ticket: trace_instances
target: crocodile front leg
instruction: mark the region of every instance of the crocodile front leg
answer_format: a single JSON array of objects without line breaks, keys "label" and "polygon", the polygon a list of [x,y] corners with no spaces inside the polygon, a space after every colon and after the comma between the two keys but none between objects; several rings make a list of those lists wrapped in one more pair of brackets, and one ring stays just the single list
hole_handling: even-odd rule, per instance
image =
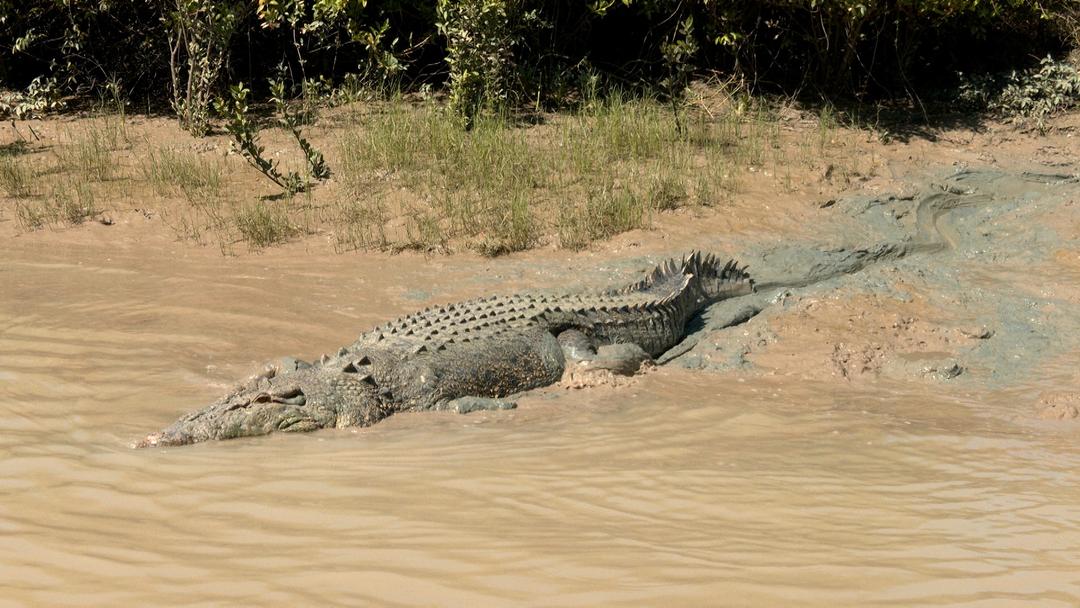
[{"label": "crocodile front leg", "polygon": [[605,370],[620,375],[631,376],[638,372],[643,365],[653,362],[653,358],[638,345],[633,343],[623,343],[598,345],[587,335],[577,329],[569,329],[559,333],[558,340],[567,361],[577,363],[587,370]]}]

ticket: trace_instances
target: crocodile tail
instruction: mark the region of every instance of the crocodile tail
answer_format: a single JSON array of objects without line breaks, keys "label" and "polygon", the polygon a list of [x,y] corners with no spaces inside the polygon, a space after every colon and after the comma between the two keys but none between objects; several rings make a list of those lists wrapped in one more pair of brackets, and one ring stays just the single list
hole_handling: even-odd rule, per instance
[{"label": "crocodile tail", "polygon": [[694,276],[694,283],[696,290],[700,290],[706,300],[715,300],[743,294],[754,292],[754,282],[747,271],[748,266],[741,266],[733,259],[725,261],[712,253],[704,255],[695,250],[684,259],[685,272]]},{"label": "crocodile tail", "polygon": [[658,265],[642,279],[623,288],[610,291],[611,295],[638,293],[653,295],[658,300],[663,300],[680,293],[686,288],[689,279],[693,273],[688,270],[687,261],[689,257],[681,259],[672,258]]},{"label": "crocodile tail", "polygon": [[672,258],[658,265],[642,279],[625,287],[609,292],[614,295],[632,293],[646,293],[654,295],[660,300],[681,292],[691,283],[702,284],[706,283],[717,287],[730,286],[729,289],[753,291],[754,281],[747,272],[747,266],[741,266],[734,260],[724,261],[713,253],[703,254],[695,249],[681,259]]},{"label": "crocodile tail", "polygon": [[697,251],[693,251],[684,261],[687,267],[687,271],[699,277],[706,279],[717,279],[726,283],[747,283],[751,285],[755,283],[747,271],[748,265],[741,266],[733,258],[725,262],[722,259],[711,253],[704,255]]}]

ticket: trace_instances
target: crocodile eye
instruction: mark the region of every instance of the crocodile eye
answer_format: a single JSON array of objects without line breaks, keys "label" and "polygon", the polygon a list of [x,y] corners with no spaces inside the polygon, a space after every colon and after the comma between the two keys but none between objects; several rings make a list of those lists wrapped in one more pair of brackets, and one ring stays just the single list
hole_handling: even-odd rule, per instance
[{"label": "crocodile eye", "polygon": [[289,405],[302,406],[307,402],[306,397],[302,390],[298,389],[295,389],[274,397],[275,402],[281,403]]},{"label": "crocodile eye", "polygon": [[276,398],[283,399],[290,399],[304,395],[303,391],[299,388],[291,388],[275,396]]},{"label": "crocodile eye", "polygon": [[306,397],[302,389],[294,387],[280,392],[273,393],[267,392],[261,392],[252,399],[250,403],[280,403],[290,405],[304,405],[306,402]]}]

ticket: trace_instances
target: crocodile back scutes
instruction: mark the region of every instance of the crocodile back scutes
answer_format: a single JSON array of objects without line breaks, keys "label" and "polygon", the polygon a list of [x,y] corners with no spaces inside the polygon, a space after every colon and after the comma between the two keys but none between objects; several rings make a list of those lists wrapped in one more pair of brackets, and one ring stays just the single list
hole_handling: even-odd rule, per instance
[{"label": "crocodile back scutes", "polygon": [[399,318],[362,335],[354,347],[368,346],[408,353],[443,350],[449,345],[499,337],[507,332],[522,332],[534,329],[556,333],[569,329],[576,329],[590,336],[598,343],[632,342],[638,344],[648,352],[661,351],[681,339],[687,319],[710,299],[709,281],[734,288],[749,279],[733,261],[721,265],[713,255],[703,256],[696,252],[681,259],[672,259],[658,266],[644,279],[621,289],[594,293],[560,294],[532,292],[484,297],[430,308]]}]

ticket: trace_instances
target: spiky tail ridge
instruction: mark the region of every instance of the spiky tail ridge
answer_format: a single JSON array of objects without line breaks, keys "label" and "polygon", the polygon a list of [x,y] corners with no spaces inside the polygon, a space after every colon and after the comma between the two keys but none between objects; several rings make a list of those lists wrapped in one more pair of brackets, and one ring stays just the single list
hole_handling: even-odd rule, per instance
[{"label": "spiky tail ridge", "polygon": [[720,284],[731,284],[734,289],[746,284],[750,292],[754,292],[754,282],[747,271],[747,266],[741,266],[733,259],[723,263],[720,258],[713,253],[703,254],[695,249],[682,258],[672,258],[658,265],[644,278],[630,285],[611,292],[613,294],[624,294],[636,292],[652,294],[657,300],[670,300],[677,297],[692,285],[698,284],[707,279],[719,279]]},{"label": "spiky tail ridge", "polygon": [[749,284],[750,291],[754,291],[754,281],[747,271],[748,266],[744,265],[740,267],[738,263],[733,259],[724,262],[713,253],[703,254],[695,249],[682,259],[683,271],[703,279],[716,278],[722,283],[741,284]]}]

